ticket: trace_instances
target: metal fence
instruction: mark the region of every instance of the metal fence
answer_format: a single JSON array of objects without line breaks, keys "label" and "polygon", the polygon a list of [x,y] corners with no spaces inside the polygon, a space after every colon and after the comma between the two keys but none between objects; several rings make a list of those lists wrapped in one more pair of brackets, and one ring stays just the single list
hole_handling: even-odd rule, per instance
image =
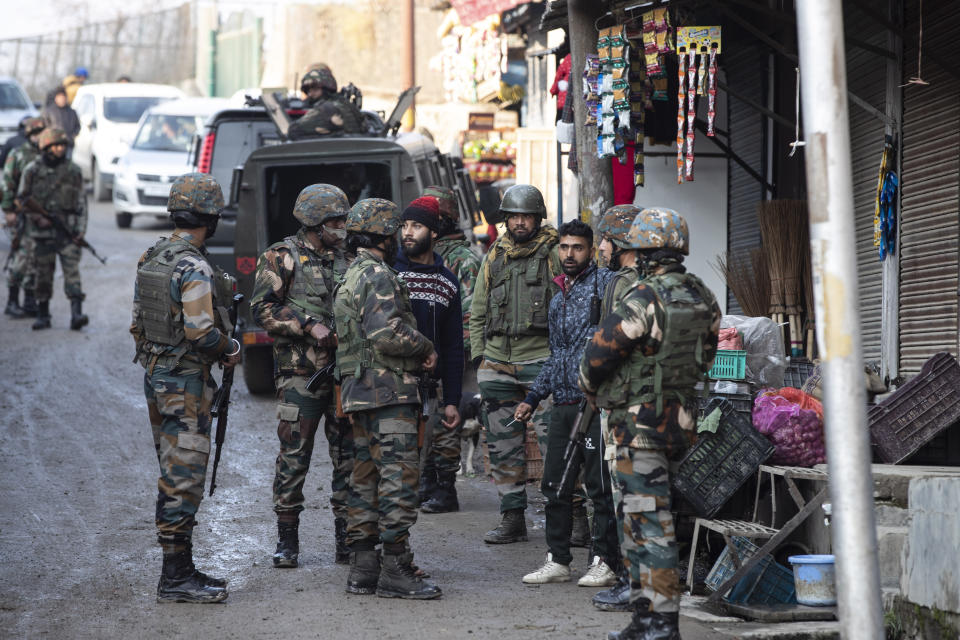
[{"label": "metal fence", "polygon": [[135,82],[151,82],[173,84],[195,77],[196,31],[195,3],[185,3],[177,8],[120,18],[36,36],[0,40],[0,75],[13,76],[21,83],[35,102],[43,102],[47,94],[79,65],[88,68],[90,83],[111,82],[122,76],[128,76]]}]

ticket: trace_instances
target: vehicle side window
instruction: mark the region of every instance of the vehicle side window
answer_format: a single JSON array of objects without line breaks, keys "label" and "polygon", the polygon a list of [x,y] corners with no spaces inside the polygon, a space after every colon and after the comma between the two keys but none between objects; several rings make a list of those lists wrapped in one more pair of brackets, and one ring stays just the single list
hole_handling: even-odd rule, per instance
[{"label": "vehicle side window", "polygon": [[211,174],[217,179],[225,193],[229,190],[234,167],[245,163],[250,153],[260,147],[268,145],[271,137],[276,135],[276,130],[273,123],[265,120],[255,121],[233,121],[227,120],[222,122],[217,126],[212,161]]}]

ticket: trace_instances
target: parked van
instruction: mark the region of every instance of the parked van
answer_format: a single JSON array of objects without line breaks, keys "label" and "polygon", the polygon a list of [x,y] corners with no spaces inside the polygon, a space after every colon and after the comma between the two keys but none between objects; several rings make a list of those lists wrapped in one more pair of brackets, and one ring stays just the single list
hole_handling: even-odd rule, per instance
[{"label": "parked van", "polygon": [[94,196],[97,201],[106,201],[111,198],[114,175],[121,158],[126,152],[135,135],[140,118],[147,109],[161,102],[186,97],[183,91],[176,87],[166,85],[137,83],[104,83],[100,84],[83,85],[79,88],[72,104],[79,117],[81,128],[74,142],[72,161],[78,165],[85,179],[92,181]]}]

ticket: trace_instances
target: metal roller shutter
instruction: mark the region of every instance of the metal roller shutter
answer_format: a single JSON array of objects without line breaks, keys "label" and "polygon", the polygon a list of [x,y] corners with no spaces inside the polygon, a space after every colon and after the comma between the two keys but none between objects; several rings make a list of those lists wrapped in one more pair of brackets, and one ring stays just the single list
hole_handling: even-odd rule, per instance
[{"label": "metal roller shutter", "polygon": [[[756,206],[763,198],[763,186],[732,159],[728,161],[728,251],[735,252],[760,246],[761,239],[756,217]],[[755,170],[762,173],[764,117],[758,112],[730,95],[728,99],[728,128],[730,132],[729,147]],[[729,52],[725,50],[723,64],[726,71],[726,82],[739,93],[752,99],[761,104],[766,104],[766,98],[763,94],[763,76],[765,72],[767,56],[765,50],[734,42],[737,47]],[[728,314],[742,314],[742,310],[728,289]]]},{"label": "metal roller shutter", "polygon": [[[879,364],[881,359],[882,303],[882,266],[873,243],[873,222],[878,174],[884,141],[885,125],[883,121],[851,101],[849,107],[854,205],[856,221],[856,244],[859,286],[859,300],[864,362]],[[848,44],[847,49],[847,74],[849,90],[881,112],[885,111],[887,66],[885,58]],[[856,6],[846,2],[844,19],[849,32],[855,32],[857,38],[875,46],[887,48],[887,31],[881,26],[864,16]],[[850,25],[858,25],[854,31]]]},{"label": "metal roller shutter", "polygon": [[[929,357],[940,350],[958,354],[958,265],[960,215],[960,79],[925,58],[922,67],[923,78],[929,86],[912,85],[904,88],[903,158],[901,176],[900,269],[900,373],[907,376],[916,374]],[[954,0],[927,1],[923,3],[923,51],[950,51],[960,27],[960,17]],[[917,48],[918,14],[916,1],[907,4],[907,20],[903,82],[917,75]]]}]

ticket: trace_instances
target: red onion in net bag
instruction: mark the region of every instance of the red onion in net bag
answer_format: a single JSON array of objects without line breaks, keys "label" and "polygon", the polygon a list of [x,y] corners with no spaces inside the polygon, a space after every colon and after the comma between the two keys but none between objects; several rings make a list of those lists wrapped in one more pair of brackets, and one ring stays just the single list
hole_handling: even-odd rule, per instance
[{"label": "red onion in net bag", "polygon": [[777,449],[768,461],[774,464],[809,467],[826,461],[822,419],[816,410],[804,408],[775,391],[771,390],[759,395],[755,401],[753,411],[753,422],[755,429],[767,436]]}]

